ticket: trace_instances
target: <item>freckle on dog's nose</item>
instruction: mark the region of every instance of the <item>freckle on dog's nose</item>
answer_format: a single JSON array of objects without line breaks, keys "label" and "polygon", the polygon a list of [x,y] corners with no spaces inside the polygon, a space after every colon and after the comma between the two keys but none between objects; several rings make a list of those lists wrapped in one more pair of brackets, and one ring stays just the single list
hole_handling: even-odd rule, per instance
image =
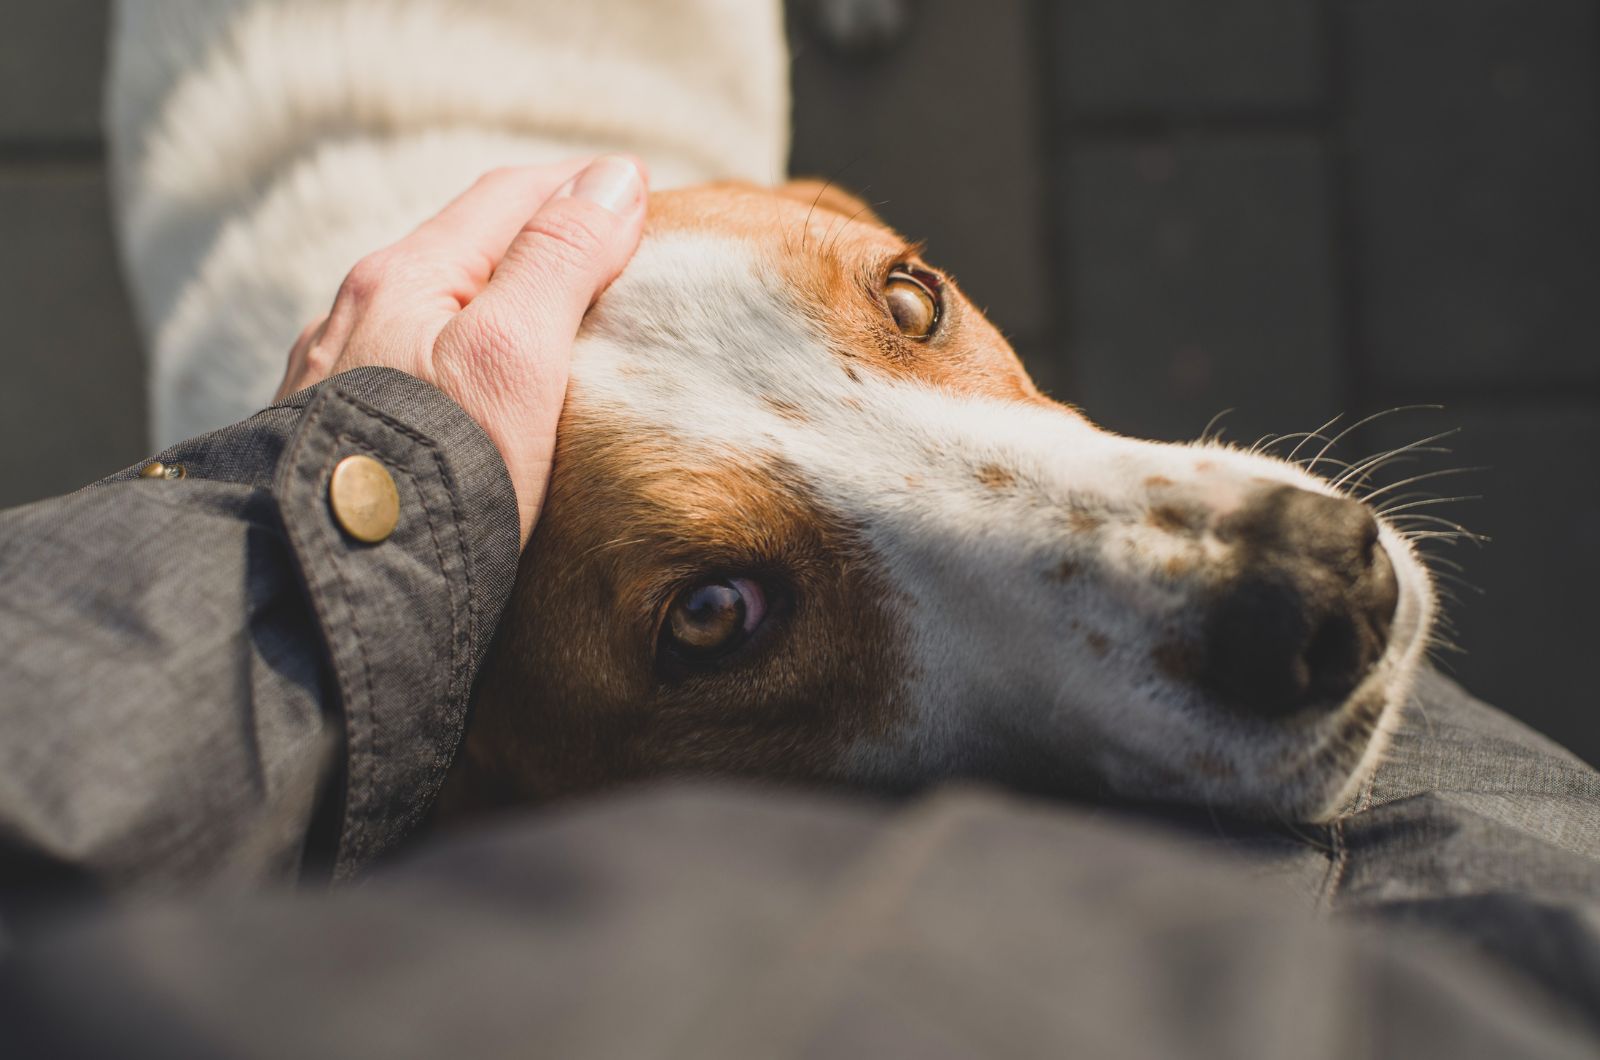
[{"label": "freckle on dog's nose", "polygon": [[1203,661],[1197,675],[1202,687],[1234,710],[1264,718],[1282,717],[1306,709],[1334,709],[1346,699],[1386,649],[1398,596],[1398,584],[1371,511],[1359,502],[1285,486],[1266,488],[1212,528],[1218,539],[1232,546],[1235,571],[1209,601],[1203,636]]}]

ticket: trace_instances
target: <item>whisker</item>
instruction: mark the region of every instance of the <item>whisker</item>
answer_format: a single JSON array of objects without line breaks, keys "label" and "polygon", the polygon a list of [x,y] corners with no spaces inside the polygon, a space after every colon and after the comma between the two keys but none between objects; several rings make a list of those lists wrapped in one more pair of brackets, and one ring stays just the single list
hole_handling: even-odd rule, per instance
[{"label": "whisker", "polygon": [[1437,730],[1435,722],[1424,701],[1419,698],[1414,701],[1423,723],[1425,738],[1431,743],[1437,738]]},{"label": "whisker", "polygon": [[[1430,500],[1439,499],[1437,494],[1419,490],[1398,494],[1385,503],[1407,503],[1414,500]],[[1382,514],[1383,508],[1374,508],[1375,513]]]},{"label": "whisker", "polygon": [[[831,255],[837,246],[839,240],[848,230],[850,225],[875,205],[881,207],[883,202],[866,204],[852,214],[839,225],[835,233],[831,225],[829,231],[833,235],[821,252],[825,255]],[[865,187],[861,190],[865,192]]]},{"label": "whisker", "polygon": [[[1200,433],[1198,440],[1203,443],[1207,441],[1212,429],[1217,426],[1222,419],[1234,412],[1236,408],[1231,407],[1222,410],[1212,416]],[[1219,431],[1215,439],[1220,439],[1221,435]]]},{"label": "whisker", "polygon": [[[1343,470],[1347,470],[1353,465],[1348,462],[1330,456],[1324,458],[1324,462]],[[1306,460],[1293,461],[1292,463],[1306,471],[1307,465]]]},{"label": "whisker", "polygon": [[1352,494],[1369,486],[1374,475],[1381,471],[1404,463],[1414,463],[1421,459],[1420,454],[1450,453],[1450,450],[1440,447],[1424,447],[1413,451],[1398,453],[1390,453],[1373,464],[1358,471],[1354,469],[1354,465],[1346,465],[1346,469],[1349,474],[1340,476],[1340,483],[1347,492]]},{"label": "whisker", "polygon": [[[1456,655],[1466,656],[1467,651],[1453,641],[1440,636],[1430,636],[1428,644],[1428,650],[1430,655],[1435,652],[1446,652]],[[1444,660],[1435,660],[1436,663],[1452,670]]]},{"label": "whisker", "polygon": [[1448,503],[1477,501],[1483,499],[1482,495],[1462,495],[1450,497],[1427,497],[1402,503],[1398,500],[1388,505],[1375,509],[1375,514],[1386,517],[1395,513],[1412,509]]},{"label": "whisker", "polygon": [[1328,430],[1343,417],[1344,413],[1338,413],[1314,431],[1305,433],[1300,441],[1284,460],[1293,464],[1300,450],[1306,443],[1315,439],[1320,439],[1327,443],[1324,452],[1331,447],[1335,440],[1326,437],[1321,433]]},{"label": "whisker", "polygon": [[[1360,491],[1371,491],[1374,484],[1374,478],[1381,472],[1388,471],[1400,465],[1421,462],[1408,455],[1394,459],[1363,471],[1346,485],[1346,492],[1355,499],[1365,501],[1365,496]],[[1427,495],[1420,492],[1404,495],[1405,499],[1414,499]]]},{"label": "whisker", "polygon": [[1438,469],[1395,482],[1368,493],[1363,499],[1366,503],[1370,504],[1374,498],[1383,495],[1391,490],[1434,478],[1450,475],[1485,471],[1489,468],[1482,466],[1465,467]]},{"label": "whisker", "polygon": [[[1435,553],[1420,553],[1424,561],[1431,567],[1435,564],[1441,565],[1455,571],[1457,575],[1465,573],[1465,567],[1457,561]],[[1432,571],[1436,575],[1450,577],[1456,576],[1446,572]]]},{"label": "whisker", "polygon": [[1431,576],[1438,582],[1445,583],[1454,587],[1470,591],[1480,596],[1486,595],[1485,590],[1475,584],[1456,574],[1446,571],[1430,571]]},{"label": "whisker", "polygon": [[1479,544],[1487,543],[1490,539],[1485,535],[1470,530],[1459,523],[1436,515],[1421,513],[1413,513],[1399,518],[1407,522],[1414,521],[1448,528],[1461,534],[1464,538]]},{"label": "whisker", "polygon": [[1421,541],[1435,540],[1453,543],[1463,540],[1473,539],[1473,535],[1467,532],[1445,531],[1413,531],[1406,534],[1407,539],[1414,542]]},{"label": "whisker", "polygon": [[1414,442],[1385,452],[1357,463],[1353,468],[1333,481],[1334,488],[1339,488],[1359,471],[1374,466],[1380,466],[1384,462],[1405,453],[1426,451],[1422,448],[1432,443],[1459,433],[1459,427],[1420,439]]},{"label": "whisker", "polygon": [[809,208],[801,230],[802,236],[801,250],[804,250],[809,234],[811,221],[820,200],[834,184],[834,179],[830,177],[820,187]]},{"label": "whisker", "polygon": [[864,149],[846,160],[823,181],[807,213],[802,230],[801,249],[804,250],[809,236],[810,224],[812,217],[822,198],[830,188],[837,186],[837,181],[843,177],[845,173],[856,165],[868,152]]},{"label": "whisker", "polygon": [[[1415,552],[1422,559],[1430,574],[1438,578],[1464,580],[1467,572],[1461,564],[1438,552],[1418,547]],[[1436,570],[1435,563],[1440,569]]]},{"label": "whisker", "polygon": [[1304,439],[1306,432],[1291,432],[1289,433],[1280,434],[1269,436],[1273,440],[1265,446],[1263,451],[1270,452],[1270,450],[1286,442],[1291,439]]},{"label": "whisker", "polygon": [[1258,454],[1277,440],[1278,436],[1270,433],[1262,436],[1246,450],[1250,455]]},{"label": "whisker", "polygon": [[1440,614],[1432,632],[1436,636],[1456,635],[1459,631],[1452,615]]},{"label": "whisker", "polygon": [[1323,448],[1311,461],[1307,468],[1308,471],[1313,470],[1322,457],[1341,440],[1357,429],[1380,418],[1394,413],[1428,409],[1437,410],[1443,407],[1436,405],[1411,405],[1395,407],[1375,413],[1355,422],[1341,431],[1325,444]]}]

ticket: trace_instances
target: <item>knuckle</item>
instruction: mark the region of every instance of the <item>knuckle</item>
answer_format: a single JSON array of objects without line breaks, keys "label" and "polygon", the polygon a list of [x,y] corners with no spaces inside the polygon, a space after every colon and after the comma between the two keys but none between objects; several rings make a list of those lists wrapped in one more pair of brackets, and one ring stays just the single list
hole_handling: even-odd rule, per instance
[{"label": "knuckle", "polygon": [[388,251],[379,251],[368,255],[357,261],[343,281],[338,296],[339,300],[361,302],[369,300],[385,283],[393,271],[392,256]]},{"label": "knuckle", "polygon": [[341,285],[339,297],[359,303],[369,302],[383,289],[415,278],[418,263],[397,247],[391,246],[371,253],[358,260]]},{"label": "knuckle", "polygon": [[581,269],[600,256],[606,245],[606,233],[601,220],[588,211],[569,208],[546,210],[534,219],[529,228],[535,254],[542,259],[549,259],[556,265],[574,269]]},{"label": "knuckle", "polygon": [[332,349],[322,344],[314,344],[306,352],[306,364],[308,368],[322,375],[328,374],[336,362],[341,351]]}]

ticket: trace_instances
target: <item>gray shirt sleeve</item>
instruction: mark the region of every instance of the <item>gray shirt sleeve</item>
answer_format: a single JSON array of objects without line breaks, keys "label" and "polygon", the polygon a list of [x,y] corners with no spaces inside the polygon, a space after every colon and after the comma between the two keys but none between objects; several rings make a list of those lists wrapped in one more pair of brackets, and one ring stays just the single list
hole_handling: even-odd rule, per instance
[{"label": "gray shirt sleeve", "polygon": [[[516,504],[502,460],[485,434],[458,406],[425,383],[388,369],[366,368],[341,375],[239,423],[156,455],[182,478],[141,478],[141,464],[68,496],[0,513],[0,894],[80,882],[104,891],[160,891],[219,881],[250,883],[299,874],[307,832],[322,806],[334,876],[347,877],[396,844],[429,809],[460,736],[471,683],[512,582],[518,553]],[[380,461],[401,496],[399,523],[386,541],[366,545],[341,532],[328,503],[329,477],[338,460],[361,452]]]}]

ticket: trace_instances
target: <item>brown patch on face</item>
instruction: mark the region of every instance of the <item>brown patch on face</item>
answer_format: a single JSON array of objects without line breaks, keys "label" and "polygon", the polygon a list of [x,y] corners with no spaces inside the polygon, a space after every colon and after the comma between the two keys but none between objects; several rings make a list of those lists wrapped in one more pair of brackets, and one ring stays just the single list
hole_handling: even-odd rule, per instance
[{"label": "brown patch on face", "polygon": [[817,197],[815,184],[801,190],[765,189],[739,183],[723,183],[660,193],[651,197],[648,232],[713,229],[745,239],[765,259],[799,312],[809,319],[853,381],[868,371],[957,392],[1064,408],[1039,393],[1009,345],[947,278],[942,278],[941,320],[935,332],[924,341],[912,341],[898,331],[882,297],[883,285],[892,266],[917,261],[913,247],[860,208],[859,200],[828,194]]},{"label": "brown patch on face", "polygon": [[1171,533],[1179,533],[1196,529],[1201,518],[1200,514],[1195,510],[1169,504],[1154,506],[1146,516],[1146,523],[1156,529]]},{"label": "brown patch on face", "polygon": [[1063,583],[1073,580],[1081,573],[1082,565],[1076,560],[1069,558],[1062,560],[1053,567],[1050,573],[1051,579]]},{"label": "brown patch on face", "polygon": [[1143,485],[1147,488],[1158,488],[1169,487],[1173,485],[1173,481],[1171,479],[1161,475],[1153,475],[1144,479]]},{"label": "brown patch on face", "polygon": [[1179,579],[1193,570],[1194,564],[1186,558],[1179,556],[1175,556],[1167,559],[1163,564],[1162,569],[1165,576],[1174,580]]},{"label": "brown patch on face", "polygon": [[988,463],[978,468],[975,474],[976,480],[985,487],[992,489],[999,489],[1008,488],[1016,483],[1016,475],[1008,469],[996,464]]},{"label": "brown patch on face", "polygon": [[810,418],[805,409],[795,402],[786,399],[764,394],[762,400],[766,407],[780,417],[791,422],[800,423],[808,423]]},{"label": "brown patch on face", "polygon": [[[548,503],[524,554],[498,637],[481,672],[465,744],[453,768],[442,813],[567,795],[639,778],[672,774],[755,775],[767,778],[822,779],[838,775],[846,752],[858,739],[888,735],[908,709],[900,696],[909,668],[892,593],[854,526],[819,505],[792,467],[758,454],[733,466],[606,417],[586,417],[577,393],[563,414]],[[706,670],[661,665],[656,654],[659,615],[677,593],[701,580],[752,577],[766,589],[772,610],[743,653]]]},{"label": "brown patch on face", "polygon": [[1111,645],[1109,638],[1101,632],[1090,632],[1085,636],[1085,641],[1089,647],[1097,656],[1104,657],[1109,653]]}]

